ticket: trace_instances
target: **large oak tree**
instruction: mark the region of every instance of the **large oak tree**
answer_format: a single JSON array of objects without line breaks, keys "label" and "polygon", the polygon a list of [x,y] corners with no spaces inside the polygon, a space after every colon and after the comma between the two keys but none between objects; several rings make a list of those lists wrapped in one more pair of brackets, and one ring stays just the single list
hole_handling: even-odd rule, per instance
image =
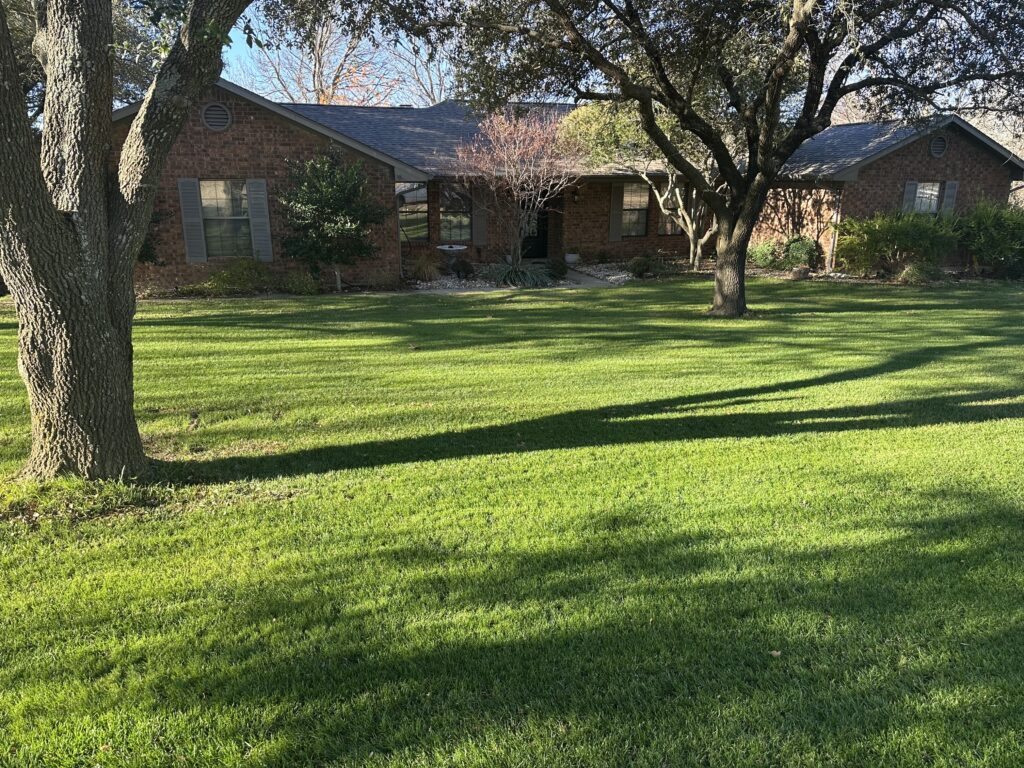
[{"label": "large oak tree", "polygon": [[19,368],[28,390],[32,429],[32,447],[25,473],[43,478],[68,473],[90,477],[137,476],[147,468],[133,409],[132,323],[135,310],[133,267],[150,221],[157,180],[168,153],[191,108],[220,74],[223,41],[250,0],[192,0],[184,10],[181,28],[147,92],[125,140],[117,168],[110,170],[113,92],[111,4],[109,0],[35,0],[36,28],[33,50],[45,75],[46,93],[40,138],[31,129],[6,13],[0,5],[0,201],[0,273],[13,297],[19,324]]},{"label": "large oak tree", "polygon": [[[132,327],[135,308],[132,272],[150,222],[158,178],[174,142],[191,110],[222,72],[222,47],[251,0],[115,0],[146,11],[149,18],[171,32],[162,60],[133,119],[115,167],[111,165],[116,46],[112,0],[31,0],[34,30],[31,51],[37,62],[46,96],[40,121],[33,121],[26,89],[24,50],[16,44],[7,10],[18,0],[0,1],[0,275],[12,294],[19,325],[19,369],[28,390],[33,444],[24,474],[44,478],[67,474],[95,478],[137,477],[148,469],[134,412]],[[327,7],[319,0],[265,0],[278,19],[290,15],[309,31],[328,12],[356,33],[372,29],[397,39],[399,27],[425,15],[425,0],[405,0],[398,6],[386,0],[365,0]]]},{"label": "large oak tree", "polygon": [[[718,220],[713,314],[736,317],[746,311],[744,270],[747,247],[769,190],[788,159],[801,144],[829,126],[840,100],[860,97],[908,118],[934,110],[958,109],[969,113],[996,112],[1018,115],[1024,107],[1024,5],[1015,0],[715,0],[475,0],[468,7],[460,57],[466,88],[482,102],[501,103],[510,99],[553,96],[626,104],[636,110],[645,131],[667,160],[703,198]],[[709,171],[693,161],[673,133],[698,141],[714,161]],[[672,117],[679,131],[664,131],[658,118],[663,111]]]}]

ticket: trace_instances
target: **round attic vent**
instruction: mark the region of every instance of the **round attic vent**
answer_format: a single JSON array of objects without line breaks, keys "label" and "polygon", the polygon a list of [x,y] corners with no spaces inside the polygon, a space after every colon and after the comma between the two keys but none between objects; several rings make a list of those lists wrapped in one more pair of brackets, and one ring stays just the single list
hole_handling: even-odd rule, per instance
[{"label": "round attic vent", "polygon": [[225,130],[231,125],[231,113],[225,105],[220,103],[210,103],[203,107],[201,113],[203,124],[210,130],[220,132]]},{"label": "round attic vent", "polygon": [[933,157],[940,158],[945,154],[948,148],[948,141],[946,137],[942,135],[936,135],[931,139],[930,146],[930,152]]}]

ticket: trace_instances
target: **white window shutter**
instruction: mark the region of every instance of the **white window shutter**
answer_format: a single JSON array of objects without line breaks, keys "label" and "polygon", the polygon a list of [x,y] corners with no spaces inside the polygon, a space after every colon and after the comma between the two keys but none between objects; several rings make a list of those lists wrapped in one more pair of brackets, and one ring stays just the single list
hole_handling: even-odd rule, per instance
[{"label": "white window shutter", "polygon": [[946,214],[953,213],[956,203],[959,181],[946,181],[945,183],[943,195],[941,203],[941,213]]},{"label": "white window shutter", "polygon": [[178,179],[179,202],[182,220],[186,259],[188,263],[202,263],[207,261],[207,254],[201,200],[198,179]]},{"label": "white window shutter", "polygon": [[609,242],[620,242],[622,238],[623,200],[624,185],[620,183],[611,185],[610,206],[609,233]]},{"label": "white window shutter", "polygon": [[266,179],[247,179],[246,186],[249,208],[250,226],[254,257],[260,261],[269,262],[273,260],[272,240],[269,213],[269,205]]},{"label": "white window shutter", "polygon": [[910,181],[906,183],[903,201],[903,212],[907,213],[911,213],[915,211],[918,186],[918,183],[914,181]]}]

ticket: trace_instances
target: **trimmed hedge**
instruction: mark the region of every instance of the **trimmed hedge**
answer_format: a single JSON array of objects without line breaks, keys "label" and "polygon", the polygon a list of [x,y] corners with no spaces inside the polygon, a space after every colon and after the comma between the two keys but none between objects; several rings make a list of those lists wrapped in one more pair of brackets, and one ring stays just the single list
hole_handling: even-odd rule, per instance
[{"label": "trimmed hedge", "polygon": [[1024,278],[1024,209],[983,202],[973,208],[957,220],[957,229],[961,247],[969,259],[974,272],[1002,278],[1015,279]]}]

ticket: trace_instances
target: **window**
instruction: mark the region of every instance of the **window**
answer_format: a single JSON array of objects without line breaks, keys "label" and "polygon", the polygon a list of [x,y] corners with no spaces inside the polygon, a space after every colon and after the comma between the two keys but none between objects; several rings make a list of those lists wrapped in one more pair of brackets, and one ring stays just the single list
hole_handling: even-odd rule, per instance
[{"label": "window", "polygon": [[440,237],[443,242],[465,242],[472,240],[471,214],[472,210],[472,202],[468,189],[462,184],[446,184],[441,187],[440,204]]},{"label": "window", "polygon": [[939,208],[940,190],[941,185],[938,181],[933,183],[918,183],[914,205],[914,212],[918,213],[931,214],[937,213]]},{"label": "window", "polygon": [[398,199],[399,223],[401,236],[404,240],[412,242],[424,242],[429,240],[428,227],[428,204],[426,183],[397,183],[396,188],[396,195]]},{"label": "window", "polygon": [[253,248],[250,224],[248,197],[245,180],[200,180],[200,194],[207,255],[208,259],[253,258]]},{"label": "window", "polygon": [[622,237],[638,237],[647,235],[647,217],[649,202],[649,189],[647,185],[642,183],[631,183],[624,186],[623,195],[622,230]]}]

